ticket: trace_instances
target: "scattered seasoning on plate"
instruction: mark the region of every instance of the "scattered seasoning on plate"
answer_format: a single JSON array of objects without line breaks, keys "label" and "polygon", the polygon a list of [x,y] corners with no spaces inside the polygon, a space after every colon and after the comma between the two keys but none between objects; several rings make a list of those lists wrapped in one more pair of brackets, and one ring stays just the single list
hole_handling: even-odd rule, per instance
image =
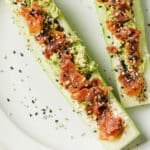
[{"label": "scattered seasoning on plate", "polygon": [[23,57],[25,55],[22,53],[20,53],[20,56]]},{"label": "scattered seasoning on plate", "polygon": [[59,121],[60,120],[55,120],[55,123],[58,123]]},{"label": "scattered seasoning on plate", "polygon": [[40,110],[44,112],[47,110],[44,108],[42,109]]},{"label": "scattered seasoning on plate", "polygon": [[14,70],[14,67],[12,66],[9,67],[11,68],[9,69]]},{"label": "scattered seasoning on plate", "polygon": [[50,109],[49,112],[52,113],[52,109]]},{"label": "scattered seasoning on plate", "polygon": [[46,111],[43,111],[43,115],[47,114],[46,113]]},{"label": "scattered seasoning on plate", "polygon": [[13,54],[16,54],[16,51],[14,49]]},{"label": "scattered seasoning on plate", "polygon": [[22,70],[21,69],[17,70],[20,72],[18,73],[22,73]]},{"label": "scattered seasoning on plate", "polygon": [[38,114],[38,112],[35,112],[35,116],[39,115]]},{"label": "scattered seasoning on plate", "polygon": [[11,99],[7,98],[7,102],[10,102],[10,100]]},{"label": "scattered seasoning on plate", "polygon": [[32,117],[32,114],[29,114],[30,117]]}]

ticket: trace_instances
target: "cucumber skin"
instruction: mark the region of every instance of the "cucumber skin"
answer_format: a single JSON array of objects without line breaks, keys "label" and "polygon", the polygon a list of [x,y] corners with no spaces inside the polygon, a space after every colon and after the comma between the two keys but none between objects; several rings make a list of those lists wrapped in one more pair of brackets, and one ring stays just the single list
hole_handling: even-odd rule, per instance
[{"label": "cucumber skin", "polygon": [[[42,52],[42,47],[35,41],[34,37],[29,34],[27,25],[24,19],[24,18],[17,14],[16,10],[15,9],[11,4],[11,0],[7,0],[8,3],[14,13],[13,14],[14,19],[16,23],[19,28],[19,30],[22,34],[27,41],[28,39],[28,46],[31,50],[31,52],[34,57],[38,62],[43,69],[47,74],[49,79],[54,83],[59,90],[66,98],[66,99],[77,112],[79,111],[82,113],[78,113],[80,117],[85,121],[88,126],[90,126],[91,131],[96,130],[97,130],[96,122],[88,117],[87,116],[83,109],[71,98],[69,93],[61,86],[55,80],[56,78],[54,73],[56,68],[55,67],[55,66],[42,55],[41,50]],[[113,106],[116,110],[116,112],[120,114],[123,118],[125,120],[126,124],[125,132],[124,133],[120,138],[113,141],[107,141],[99,140],[103,145],[106,150],[119,150],[125,147],[134,140],[139,137],[140,133],[133,122],[124,110],[120,104],[116,99],[112,93],[110,91],[109,95],[112,99]],[[58,18],[64,23],[61,24],[65,24],[65,29],[66,27],[68,31],[69,29],[71,33],[74,34],[67,22],[61,13],[60,14]],[[102,80],[104,85],[106,85],[106,84],[98,72],[96,72],[96,75]]]},{"label": "cucumber skin", "polygon": [[[150,55],[149,55],[147,46],[146,39],[144,23],[144,18],[141,6],[141,0],[134,0],[134,9],[136,16],[135,14],[136,22],[137,22],[136,25],[142,32],[141,38],[140,41],[140,46],[142,50],[142,53],[144,62],[143,69],[144,75],[147,85],[147,99],[144,101],[140,101],[140,102],[135,98],[137,97],[130,97],[124,93],[122,89],[121,90],[121,85],[118,80],[118,73],[114,72],[115,76],[116,84],[117,82],[117,87],[120,99],[120,100],[122,104],[125,108],[133,107],[143,105],[150,104],[150,79],[149,75],[150,71]],[[100,3],[95,0],[95,4],[99,20],[101,21],[102,25],[102,29],[104,37],[104,38],[106,45],[109,45],[111,43],[109,39],[107,38],[108,34],[111,38],[112,37],[111,33],[108,30],[105,24],[106,18],[107,17],[106,14],[104,5],[101,4],[104,7],[99,8],[99,5]],[[116,64],[115,57],[114,59],[110,57],[110,61],[113,68],[115,68]],[[122,96],[123,94],[123,98]]]}]

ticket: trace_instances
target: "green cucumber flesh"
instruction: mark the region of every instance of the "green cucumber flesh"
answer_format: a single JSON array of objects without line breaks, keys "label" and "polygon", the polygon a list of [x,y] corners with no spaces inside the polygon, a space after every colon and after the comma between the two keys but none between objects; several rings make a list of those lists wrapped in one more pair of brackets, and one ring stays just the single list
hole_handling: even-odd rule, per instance
[{"label": "green cucumber flesh", "polygon": [[[25,20],[22,16],[18,15],[18,10],[17,6],[13,5],[11,0],[7,0],[10,7],[13,13],[13,17],[16,23],[19,28],[19,30],[22,34],[27,41],[28,39],[28,44],[34,57],[39,63],[40,65],[47,74],[48,76],[52,81],[58,88],[61,93],[65,96],[67,101],[69,102],[76,112],[80,112],[79,115],[87,124],[90,128],[92,132],[94,130],[98,131],[99,130],[97,127],[96,121],[86,115],[85,111],[83,106],[78,104],[75,100],[72,99],[68,91],[59,84],[56,80],[60,71],[59,70],[59,65],[57,65],[57,59],[54,55],[51,60],[47,60],[43,54],[42,53],[43,49],[29,32],[27,24]],[[139,131],[133,122],[128,115],[124,110],[118,101],[111,92],[109,92],[109,96],[114,114],[121,116],[125,122],[126,126],[123,133],[120,137],[115,140],[109,141],[99,140],[104,146],[105,149],[112,150],[118,150],[123,148],[126,146],[138,137],[139,137],[140,133]],[[46,7],[50,7],[51,4],[57,8],[54,9],[60,13],[56,15],[59,22],[64,29],[65,33],[71,33],[71,39],[75,39],[79,42],[77,42],[77,46],[81,45],[80,46],[80,48],[86,53],[85,47],[81,44],[79,39],[72,30],[65,19],[62,14],[55,5],[53,1],[51,1],[49,5]],[[106,84],[100,74],[99,73],[97,68],[93,73],[92,76],[94,76],[100,78],[103,83],[103,85],[107,85]],[[89,62],[93,62],[89,57]],[[98,136],[98,132],[94,133]]]},{"label": "green cucumber flesh", "polygon": [[[145,92],[146,98],[145,100],[141,101],[139,101],[137,97],[131,97],[127,95],[121,87],[121,85],[119,81],[118,82],[118,77],[119,73],[114,71],[116,81],[119,95],[120,96],[120,100],[123,106],[129,108],[127,107],[132,107],[141,105],[150,104],[150,79],[149,75],[150,71],[150,57],[148,51],[146,40],[144,25],[144,19],[141,6],[141,0],[134,0],[133,6],[135,17],[136,23],[136,27],[142,32],[140,40],[140,51],[142,55],[142,58],[144,62],[140,69],[141,69],[144,75],[143,75],[145,79],[147,91]],[[119,46],[119,40],[116,39],[107,28],[106,26],[107,14],[105,6],[106,5],[101,3],[96,0],[95,0],[96,10],[97,8],[98,17],[101,22],[102,26],[102,29],[105,41],[107,46],[112,44],[112,42],[117,43],[115,44]],[[110,59],[113,69],[117,69],[120,64],[120,63],[119,59],[115,56],[114,57],[110,57]],[[108,36],[112,38],[107,38]],[[123,56],[124,58],[124,55]]]}]

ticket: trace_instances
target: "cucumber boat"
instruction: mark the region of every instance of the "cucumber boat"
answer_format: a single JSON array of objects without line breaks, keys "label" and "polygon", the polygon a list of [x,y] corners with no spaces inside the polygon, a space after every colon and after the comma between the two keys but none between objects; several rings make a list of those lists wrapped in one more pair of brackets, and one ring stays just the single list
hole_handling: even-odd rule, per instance
[{"label": "cucumber boat", "polygon": [[144,19],[141,6],[141,0],[95,0],[95,3],[98,15],[99,20],[100,20],[107,48],[107,51],[109,54],[111,62],[115,75],[116,81],[121,102],[125,107],[132,107],[146,104],[150,104],[150,76],[149,78],[150,70],[150,59],[147,47],[146,40],[144,25]]},{"label": "cucumber boat", "polygon": [[79,115],[83,119],[98,138],[101,143],[103,144],[105,149],[112,150],[122,149],[134,140],[139,137],[140,133],[133,122],[128,115],[121,106],[118,101],[114,96],[111,91],[111,87],[107,86],[105,82],[99,73],[97,64],[89,57],[84,46],[81,44],[80,40],[73,31],[68,24],[60,10],[56,5],[53,0],[7,0],[8,3],[12,12],[13,18],[19,28],[20,33],[23,35],[27,42],[28,47],[31,49],[31,52],[48,76],[58,88],[61,93],[63,94],[74,109]]}]

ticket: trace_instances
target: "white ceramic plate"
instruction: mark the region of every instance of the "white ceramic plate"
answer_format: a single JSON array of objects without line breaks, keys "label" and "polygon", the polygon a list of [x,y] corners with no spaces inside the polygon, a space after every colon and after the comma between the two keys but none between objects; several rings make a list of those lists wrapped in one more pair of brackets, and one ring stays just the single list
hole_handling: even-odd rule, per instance
[{"label": "white ceramic plate", "polygon": [[[83,149],[90,150],[94,148],[94,150],[100,150],[102,149],[101,145],[95,137],[90,132],[86,126],[73,111],[70,106],[49,80],[45,74],[32,57],[27,49],[23,39],[18,33],[17,27],[12,23],[10,11],[4,1],[2,0],[0,2],[0,94],[0,106],[15,125],[25,133],[40,143],[55,150],[81,150]],[[100,67],[99,67],[108,83],[114,85],[113,77],[110,67],[109,60],[105,51],[105,47],[95,10],[93,3],[93,0],[55,0],[63,11],[73,28],[83,40],[83,42],[88,48],[89,52],[95,59]],[[145,106],[127,110],[137,125],[141,130],[146,140],[150,140],[150,122],[149,118],[150,112],[150,106]],[[143,0],[144,13],[146,18],[147,36],[150,36],[147,24],[150,23],[150,13],[149,11],[150,1],[146,0]],[[43,109],[46,110],[44,114]]]}]

